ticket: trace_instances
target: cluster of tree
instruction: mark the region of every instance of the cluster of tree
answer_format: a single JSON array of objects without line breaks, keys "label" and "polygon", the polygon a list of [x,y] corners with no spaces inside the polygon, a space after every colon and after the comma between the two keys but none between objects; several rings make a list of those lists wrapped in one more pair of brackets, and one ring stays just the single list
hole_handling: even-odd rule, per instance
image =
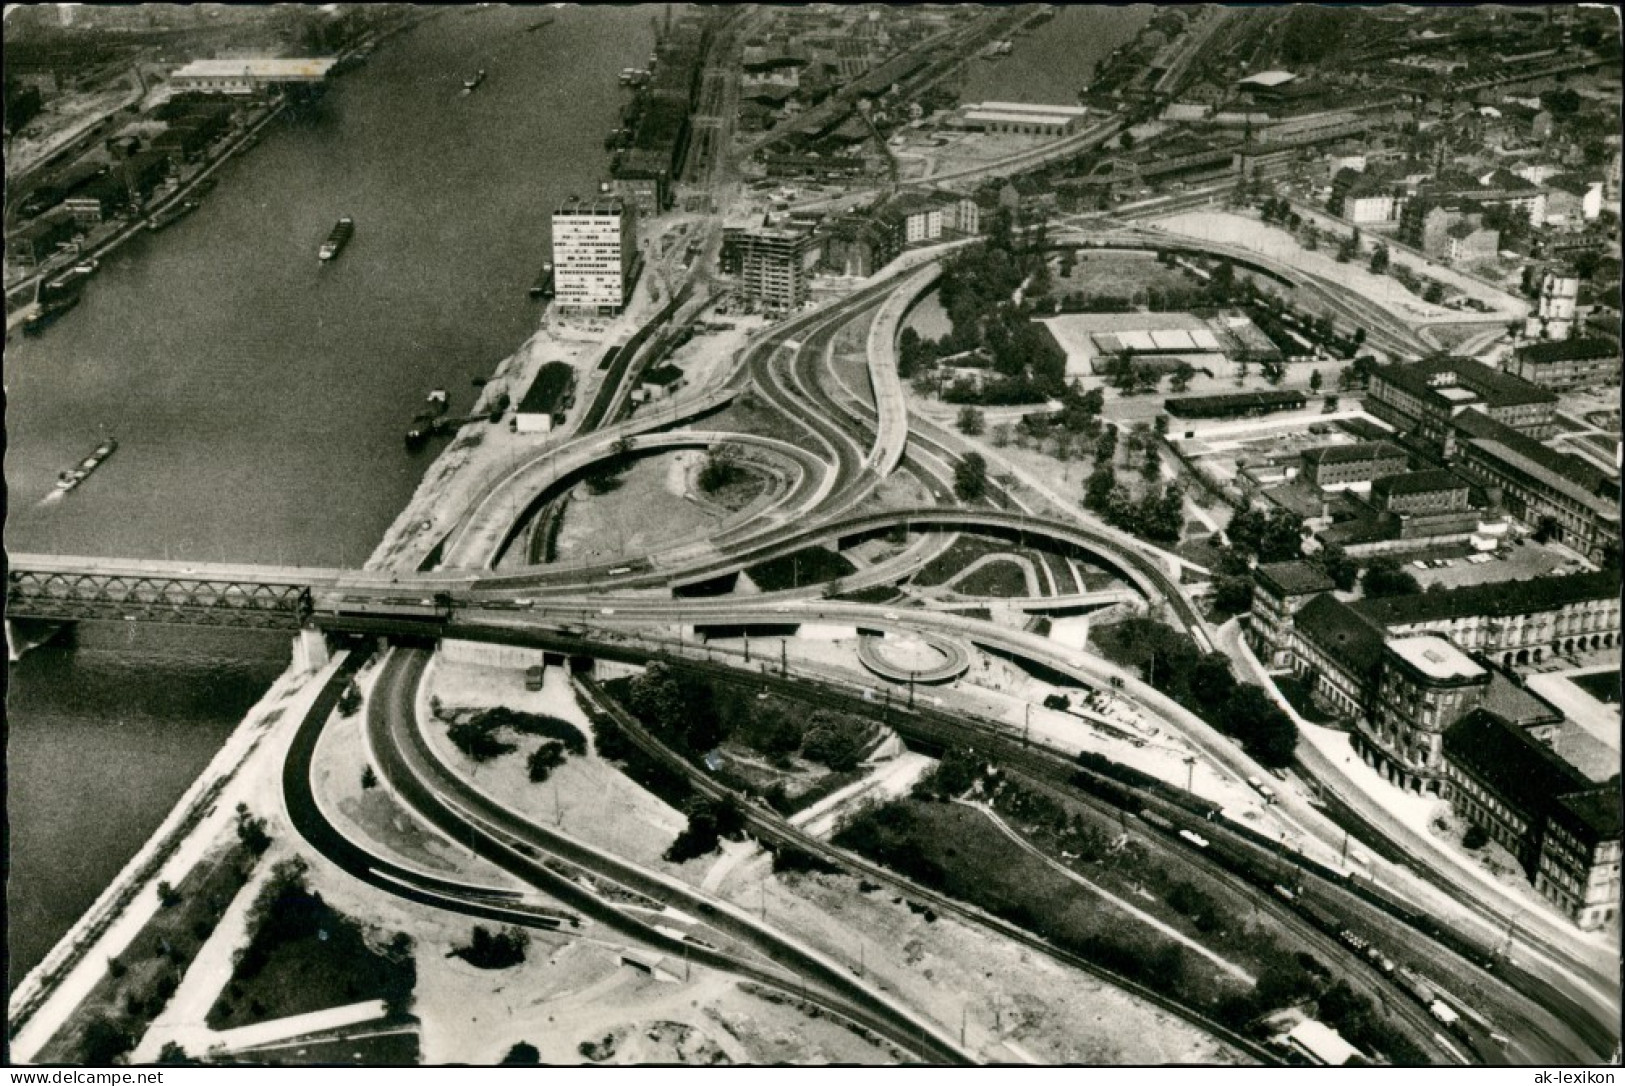
[{"label": "cluster of tree", "polygon": [[719,847],[721,839],[739,840],[743,838],[745,828],[744,811],[730,798],[714,800],[697,796],[686,807],[687,824],[666,851],[663,858],[676,864],[714,851]]},{"label": "cluster of tree", "polygon": [[705,463],[698,474],[697,483],[705,493],[713,493],[739,480],[744,474],[745,469],[738,464],[739,452],[735,446],[724,443],[708,449]]},{"label": "cluster of tree", "polygon": [[1265,223],[1284,225],[1296,232],[1303,224],[1302,216],[1292,210],[1290,202],[1286,197],[1272,197],[1264,199],[1259,205],[1260,214]]},{"label": "cluster of tree", "polygon": [[968,747],[951,747],[944,751],[936,764],[916,781],[911,791],[913,798],[945,801],[964,796],[988,770],[987,760]]},{"label": "cluster of tree", "polygon": [[1163,487],[1148,486],[1140,498],[1135,500],[1127,489],[1117,482],[1115,472],[1108,462],[1101,462],[1086,480],[1083,505],[1103,518],[1108,524],[1148,540],[1163,543],[1178,543],[1183,531],[1183,492],[1176,484]]},{"label": "cluster of tree", "polygon": [[1190,640],[1171,627],[1150,619],[1135,617],[1111,627],[1120,649],[1118,658],[1140,669],[1144,680],[1226,734],[1240,741],[1249,754],[1267,767],[1289,766],[1297,740],[1296,725],[1259,686],[1239,682],[1232,674],[1228,660],[1222,653],[1201,654]]},{"label": "cluster of tree", "polygon": [[1250,570],[1253,564],[1297,560],[1300,556],[1304,536],[1303,517],[1280,506],[1268,511],[1249,506],[1236,512],[1225,532],[1229,544],[1221,550],[1215,573],[1212,602],[1217,610],[1231,614],[1246,613],[1251,607],[1253,584]]},{"label": "cluster of tree", "polygon": [[1015,406],[1042,402],[1051,396],[1046,389],[1027,376],[999,377],[978,381],[969,376],[962,376],[940,390],[942,401],[952,404],[994,406]]},{"label": "cluster of tree", "polygon": [[839,773],[856,768],[873,739],[873,730],[865,721],[821,708],[808,713],[804,707],[775,698],[761,698],[733,686],[715,683],[705,675],[654,663],[641,675],[629,680],[626,689],[628,706],[652,732],[691,758],[705,754],[730,738],[777,760],[796,754]]},{"label": "cluster of tree", "polygon": [[1038,396],[1022,399],[980,399],[976,389],[955,384],[956,403],[1030,402],[1060,393],[1065,384],[1065,354],[1032,319],[1034,300],[1047,297],[1050,285],[1044,222],[1025,223],[1019,233],[1009,209],[1001,209],[993,214],[983,243],[966,248],[944,262],[938,293],[952,330],[935,343],[906,328],[899,341],[899,375],[910,378],[942,357],[973,351],[983,351],[994,372],[1006,382],[996,395],[1010,396],[1017,389],[1035,389]]},{"label": "cluster of tree", "polygon": [[1419,583],[1395,558],[1377,557],[1367,564],[1361,583],[1364,595],[1369,598],[1380,598],[1416,594],[1422,590]]},{"label": "cluster of tree", "polygon": [[245,803],[239,803],[235,810],[235,828],[238,839],[248,852],[254,856],[264,855],[273,841],[268,832],[266,818],[253,816]]},{"label": "cluster of tree", "polygon": [[1111,357],[1105,364],[1103,371],[1108,383],[1126,396],[1156,391],[1162,376],[1151,366],[1137,361],[1133,351],[1124,350]]},{"label": "cluster of tree", "polygon": [[961,457],[954,467],[954,493],[962,502],[973,503],[983,500],[987,490],[988,476],[985,458],[975,452],[970,452]]},{"label": "cluster of tree", "polygon": [[963,434],[967,436],[979,436],[985,431],[985,417],[981,411],[974,407],[966,406],[959,411],[956,421],[956,428]]},{"label": "cluster of tree", "polygon": [[483,926],[474,926],[469,944],[453,949],[452,954],[478,969],[493,970],[509,968],[525,962],[530,936],[522,928],[510,927],[494,933]]},{"label": "cluster of tree", "polygon": [[553,769],[563,765],[566,760],[563,745],[556,741],[545,741],[534,750],[527,760],[528,778],[535,783],[541,783],[547,780]]},{"label": "cluster of tree", "polygon": [[43,107],[43,99],[38,87],[7,77],[4,82],[4,131],[9,136],[15,134],[28,125],[30,121],[40,113]]},{"label": "cluster of tree", "polygon": [[633,447],[630,438],[624,436],[616,442],[611,455],[590,469],[584,479],[587,490],[593,495],[601,495],[613,492],[623,485],[625,472],[631,467]]},{"label": "cluster of tree", "polygon": [[697,757],[714,749],[726,736],[718,718],[715,694],[711,682],[699,674],[657,663],[650,666],[643,674],[632,679],[627,686],[627,703],[632,712],[647,726],[665,741],[691,757]]}]

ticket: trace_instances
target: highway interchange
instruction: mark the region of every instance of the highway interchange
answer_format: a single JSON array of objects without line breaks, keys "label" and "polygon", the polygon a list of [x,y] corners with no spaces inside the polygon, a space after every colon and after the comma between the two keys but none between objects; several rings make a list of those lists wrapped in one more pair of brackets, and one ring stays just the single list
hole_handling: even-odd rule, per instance
[{"label": "highway interchange", "polygon": [[[491,487],[454,534],[456,564],[386,584],[382,574],[351,574],[315,596],[317,622],[332,631],[403,631],[571,647],[576,653],[698,660],[699,649],[682,632],[700,627],[781,629],[815,621],[875,632],[911,632],[1035,662],[1088,688],[1114,684],[1223,771],[1242,779],[1259,771],[1239,748],[1130,673],[1041,636],[946,611],[904,610],[829,598],[830,585],[744,597],[675,597],[651,591],[708,582],[807,547],[892,531],[988,531],[1068,549],[1116,571],[1151,605],[1209,650],[1214,636],[1164,558],[1079,514],[1069,523],[1023,511],[1007,493],[991,495],[1003,508],[961,506],[951,498],[952,467],[964,450],[942,430],[927,436],[907,418],[895,368],[895,338],[900,316],[935,277],[931,267],[905,270],[765,332],[746,348],[724,387],[697,392],[695,412],[675,406],[654,425],[669,428],[744,393],[804,429],[803,449],[773,448],[795,469],[797,484],[781,495],[770,517],[731,527],[723,539],[673,541],[660,551],[614,565],[491,568],[521,519],[562,483],[612,454],[617,439],[630,435],[637,450],[725,442],[765,445],[757,435],[660,429],[636,422],[562,439]],[[1619,1007],[1608,976],[1554,924],[1522,919],[1521,972],[1494,971],[1407,928],[1339,885],[1327,883],[1340,908],[1479,997],[1507,1043],[1467,1053],[1399,999],[1434,1059],[1527,1062],[1594,1059],[1609,1046],[1605,1024]],[[390,733],[369,729],[389,781],[400,786],[412,807],[451,836],[472,835],[479,853],[544,892],[548,885],[519,844],[557,854],[560,834],[529,831],[440,767],[387,753],[391,733],[398,752],[411,750],[411,714],[402,710]],[[806,995],[866,1023],[920,1057],[958,1062],[972,1057],[913,1021],[897,1002],[837,985],[851,975],[778,947],[766,932],[727,931],[779,967],[769,984],[797,973],[812,985]],[[1509,919],[1502,903],[1478,900],[1444,875],[1375,859],[1372,881],[1435,913],[1460,945],[1495,951]],[[869,396],[842,395],[830,361],[833,336],[852,322],[867,322]],[[1335,856],[1345,832],[1317,808],[1293,796],[1282,811],[1301,833],[1300,849]],[[915,476],[939,505],[867,512],[876,488],[893,470]],[[404,705],[421,661],[421,650],[402,649],[383,663],[393,700]],[[924,538],[885,565],[883,578],[894,583],[937,553]],[[791,670],[803,697],[852,684],[798,663]],[[714,960],[720,969],[772,971],[763,959],[747,955]],[[647,891],[623,861],[614,861],[614,882]],[[608,857],[565,857],[602,877]],[[1109,245],[1153,244],[1142,234],[1116,234]],[[1341,297],[1340,313],[1368,315],[1367,304]],[[719,647],[704,657],[723,667],[731,655]],[[866,582],[853,575],[837,586],[844,591]],[[857,858],[842,855],[841,866],[857,870]],[[502,527],[472,530],[481,518]],[[1525,978],[1516,990],[1501,975]],[[618,932],[636,933],[623,915]]]},{"label": "highway interchange", "polygon": [[[918,1060],[967,1064],[978,1058],[945,1029],[828,956],[715,897],[508,812],[435,756],[424,740],[421,680],[435,639],[446,637],[544,647],[572,655],[642,662],[663,659],[783,686],[800,698],[874,710],[875,688],[889,677],[868,642],[864,672],[785,662],[779,676],[697,636],[707,627],[786,637],[804,623],[848,628],[866,635],[909,634],[943,647],[946,680],[961,671],[961,655],[982,650],[1037,666],[1085,689],[1113,688],[1224,776],[1239,782],[1263,772],[1238,746],[1128,671],[1047,637],[969,614],[853,601],[853,590],[901,581],[941,553],[955,532],[984,533],[1077,556],[1112,571],[1150,609],[1212,652],[1217,638],[1181,582],[1180,561],[1074,510],[1046,510],[994,478],[985,502],[967,506],[953,498],[953,469],[970,447],[953,433],[908,415],[896,364],[896,337],[907,308],[933,285],[948,246],[916,253],[857,290],[757,334],[716,384],[621,422],[598,410],[593,427],[557,436],[469,498],[429,571],[283,571],[310,585],[315,624],[334,634],[391,635],[367,713],[367,744],[384,783],[419,817],[513,880],[502,885],[427,876],[348,840],[311,791],[313,757],[340,691],[365,660],[354,649],[306,717],[285,763],[284,795],[295,830],[317,851],[380,892],[465,915],[634,943],[777,988],[862,1024]],[[1347,830],[1290,788],[1277,813],[1295,836],[1306,886],[1350,922],[1469,999],[1494,1026],[1470,1046],[1445,1035],[1361,956],[1311,927],[1286,904],[1195,849],[1167,846],[1234,885],[1344,966],[1398,1015],[1429,1058],[1442,1062],[1595,1062],[1617,1045],[1618,981],[1557,918],[1521,913],[1382,841],[1368,869],[1336,871]],[[603,563],[530,565],[514,550],[534,512],[594,467],[626,455],[733,443],[775,463],[786,482],[755,515],[706,538],[670,539],[650,553]],[[900,531],[908,541],[899,553],[831,583],[745,596],[679,594],[815,545],[839,545]],[[1002,762],[1062,782],[1075,765],[1067,755],[1015,740],[1008,723],[935,709],[935,698],[904,712],[899,695],[887,722],[913,745],[935,750],[958,737],[998,750]],[[1103,972],[1031,934],[844,853],[747,804],[752,833],[765,842],[787,842],[1080,969]],[[1178,249],[1226,258],[1311,289],[1388,351],[1415,351],[1418,340],[1370,303],[1252,253],[1181,238]],[[801,442],[725,429],[713,416],[743,399],[805,435]],[[1090,230],[1079,222],[1056,240],[1122,249],[1168,245],[1168,238],[1120,223]],[[1191,1009],[1112,976],[1263,1063],[1276,1055]],[[854,388],[833,363],[836,336],[851,327],[865,345],[867,388]],[[1264,867],[1283,860],[1222,818],[1201,832]],[[721,788],[619,714],[624,729],[708,795]],[[892,476],[908,477],[935,504],[884,507],[876,492]],[[1521,939],[1515,967],[1501,947],[1514,921]],[[74,568],[74,561],[12,556],[23,566]],[[602,403],[619,403],[623,389],[605,388]],[[692,921],[674,936],[671,915]],[[1416,909],[1437,921],[1422,931]],[[216,572],[253,579],[249,569]]]}]

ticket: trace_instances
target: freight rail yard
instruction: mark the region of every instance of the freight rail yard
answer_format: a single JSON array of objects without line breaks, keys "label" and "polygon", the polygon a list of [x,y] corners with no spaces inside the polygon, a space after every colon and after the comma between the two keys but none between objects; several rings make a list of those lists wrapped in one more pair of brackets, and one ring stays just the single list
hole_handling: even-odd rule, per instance
[{"label": "freight rail yard", "polygon": [[[279,567],[12,553],[7,634],[15,649],[75,623],[116,621],[258,626],[292,635],[295,662],[109,892],[11,996],[11,1051],[18,1062],[386,1063],[1572,1065],[1618,1058],[1618,815],[1582,881],[1612,845],[1614,890],[1574,902],[1535,877],[1518,841],[1475,820],[1471,787],[1512,788],[1456,751],[1457,737],[1513,717],[1584,838],[1618,805],[1618,721],[1594,697],[1618,662],[1618,561],[1488,490],[1475,460],[1519,438],[1465,429],[1442,450],[1429,442],[1460,417],[1536,406],[1569,434],[1617,435],[1618,424],[1470,357],[1442,359],[1435,336],[1484,338],[1531,306],[1476,277],[1459,280],[1484,312],[1415,305],[1258,226],[1227,177],[1114,208],[1058,214],[1001,206],[974,230],[922,239],[872,268],[848,267],[782,307],[749,269],[785,237],[734,233],[702,201],[752,200],[737,172],[767,136],[733,130],[742,75],[767,86],[754,12],[705,31],[699,93],[714,111],[685,197],[626,228],[642,262],[621,304],[588,312],[553,302],[536,336],[503,365],[364,568]],[[1562,574],[1584,619],[1548,621],[1519,660],[1513,641],[1470,643],[1441,599],[1496,580],[1457,571],[1426,593],[1393,556],[1426,571],[1473,555]],[[1032,165],[1118,136],[1128,117],[1097,123],[1094,103],[1055,119],[1050,141],[990,140],[966,166],[933,151],[934,181]],[[1474,712],[1395,738],[1388,683],[1472,690]],[[1216,29],[1197,18],[1156,57],[1171,86]],[[1457,521],[1434,523],[1398,477],[1429,479]],[[1431,415],[1414,387],[1446,388],[1485,407]],[[344,984],[313,966],[317,929],[352,966]],[[1338,665],[1363,656],[1384,695],[1347,690]],[[572,391],[535,408],[546,365],[569,364]],[[934,29],[962,49],[983,46],[970,20]],[[1107,285],[1126,306],[1068,308]],[[622,83],[661,85],[661,64]],[[555,233],[559,290],[572,289]]]}]

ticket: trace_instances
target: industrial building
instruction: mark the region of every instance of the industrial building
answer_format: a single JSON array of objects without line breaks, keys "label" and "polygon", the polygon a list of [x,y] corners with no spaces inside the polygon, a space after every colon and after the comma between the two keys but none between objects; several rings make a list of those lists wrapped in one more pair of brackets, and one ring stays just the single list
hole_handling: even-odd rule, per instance
[{"label": "industrial building", "polygon": [[1455,470],[1480,486],[1498,488],[1502,505],[1520,521],[1573,548],[1588,559],[1601,564],[1618,555],[1621,541],[1620,494],[1618,479],[1575,454],[1557,451],[1497,420],[1476,411],[1466,411],[1452,420],[1445,444],[1445,457]]},{"label": "industrial building", "polygon": [[1044,319],[1042,323],[1066,357],[1067,378],[1097,373],[1106,362],[1127,354],[1142,362],[1165,359],[1171,362],[1184,359],[1199,367],[1223,363],[1223,344],[1205,320],[1192,315],[1180,313],[1091,313],[1061,315]]},{"label": "industrial building", "polygon": [[1437,446],[1443,444],[1452,420],[1469,410],[1484,414],[1536,440],[1550,436],[1556,430],[1553,416],[1556,394],[1469,358],[1443,358],[1379,367],[1373,372],[1364,405],[1368,412],[1400,430],[1411,433]]},{"label": "industrial building", "polygon": [[171,73],[171,85],[177,92],[194,91],[239,95],[259,94],[271,89],[319,86],[337,62],[335,57],[319,58],[238,58],[194,60]]},{"label": "industrial building", "polygon": [[515,410],[512,427],[520,433],[547,433],[564,417],[572,403],[575,384],[575,374],[572,366],[560,361],[552,361],[542,366]]},{"label": "industrial building", "polygon": [[985,102],[965,107],[961,113],[960,125],[969,129],[995,133],[1050,136],[1055,137],[1072,134],[1088,111],[1084,107],[1005,102]]},{"label": "industrial building", "polygon": [[629,299],[637,256],[636,208],[617,197],[602,197],[589,201],[569,199],[552,214],[552,243],[555,272],[555,305],[562,309],[608,315],[618,313]]},{"label": "industrial building", "polygon": [[1598,337],[1534,343],[1518,348],[1501,363],[1505,371],[1546,389],[1565,390],[1584,387],[1618,385],[1621,378],[1621,349],[1619,341]]}]

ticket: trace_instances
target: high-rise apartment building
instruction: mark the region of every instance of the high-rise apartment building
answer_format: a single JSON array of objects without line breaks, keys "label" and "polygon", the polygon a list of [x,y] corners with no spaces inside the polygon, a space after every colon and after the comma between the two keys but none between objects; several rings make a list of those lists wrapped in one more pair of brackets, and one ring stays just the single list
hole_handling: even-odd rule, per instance
[{"label": "high-rise apartment building", "polygon": [[554,211],[552,218],[552,239],[555,276],[555,304],[562,308],[608,315],[621,311],[630,295],[637,252],[636,207],[617,198],[601,196],[591,201],[571,199]]}]

